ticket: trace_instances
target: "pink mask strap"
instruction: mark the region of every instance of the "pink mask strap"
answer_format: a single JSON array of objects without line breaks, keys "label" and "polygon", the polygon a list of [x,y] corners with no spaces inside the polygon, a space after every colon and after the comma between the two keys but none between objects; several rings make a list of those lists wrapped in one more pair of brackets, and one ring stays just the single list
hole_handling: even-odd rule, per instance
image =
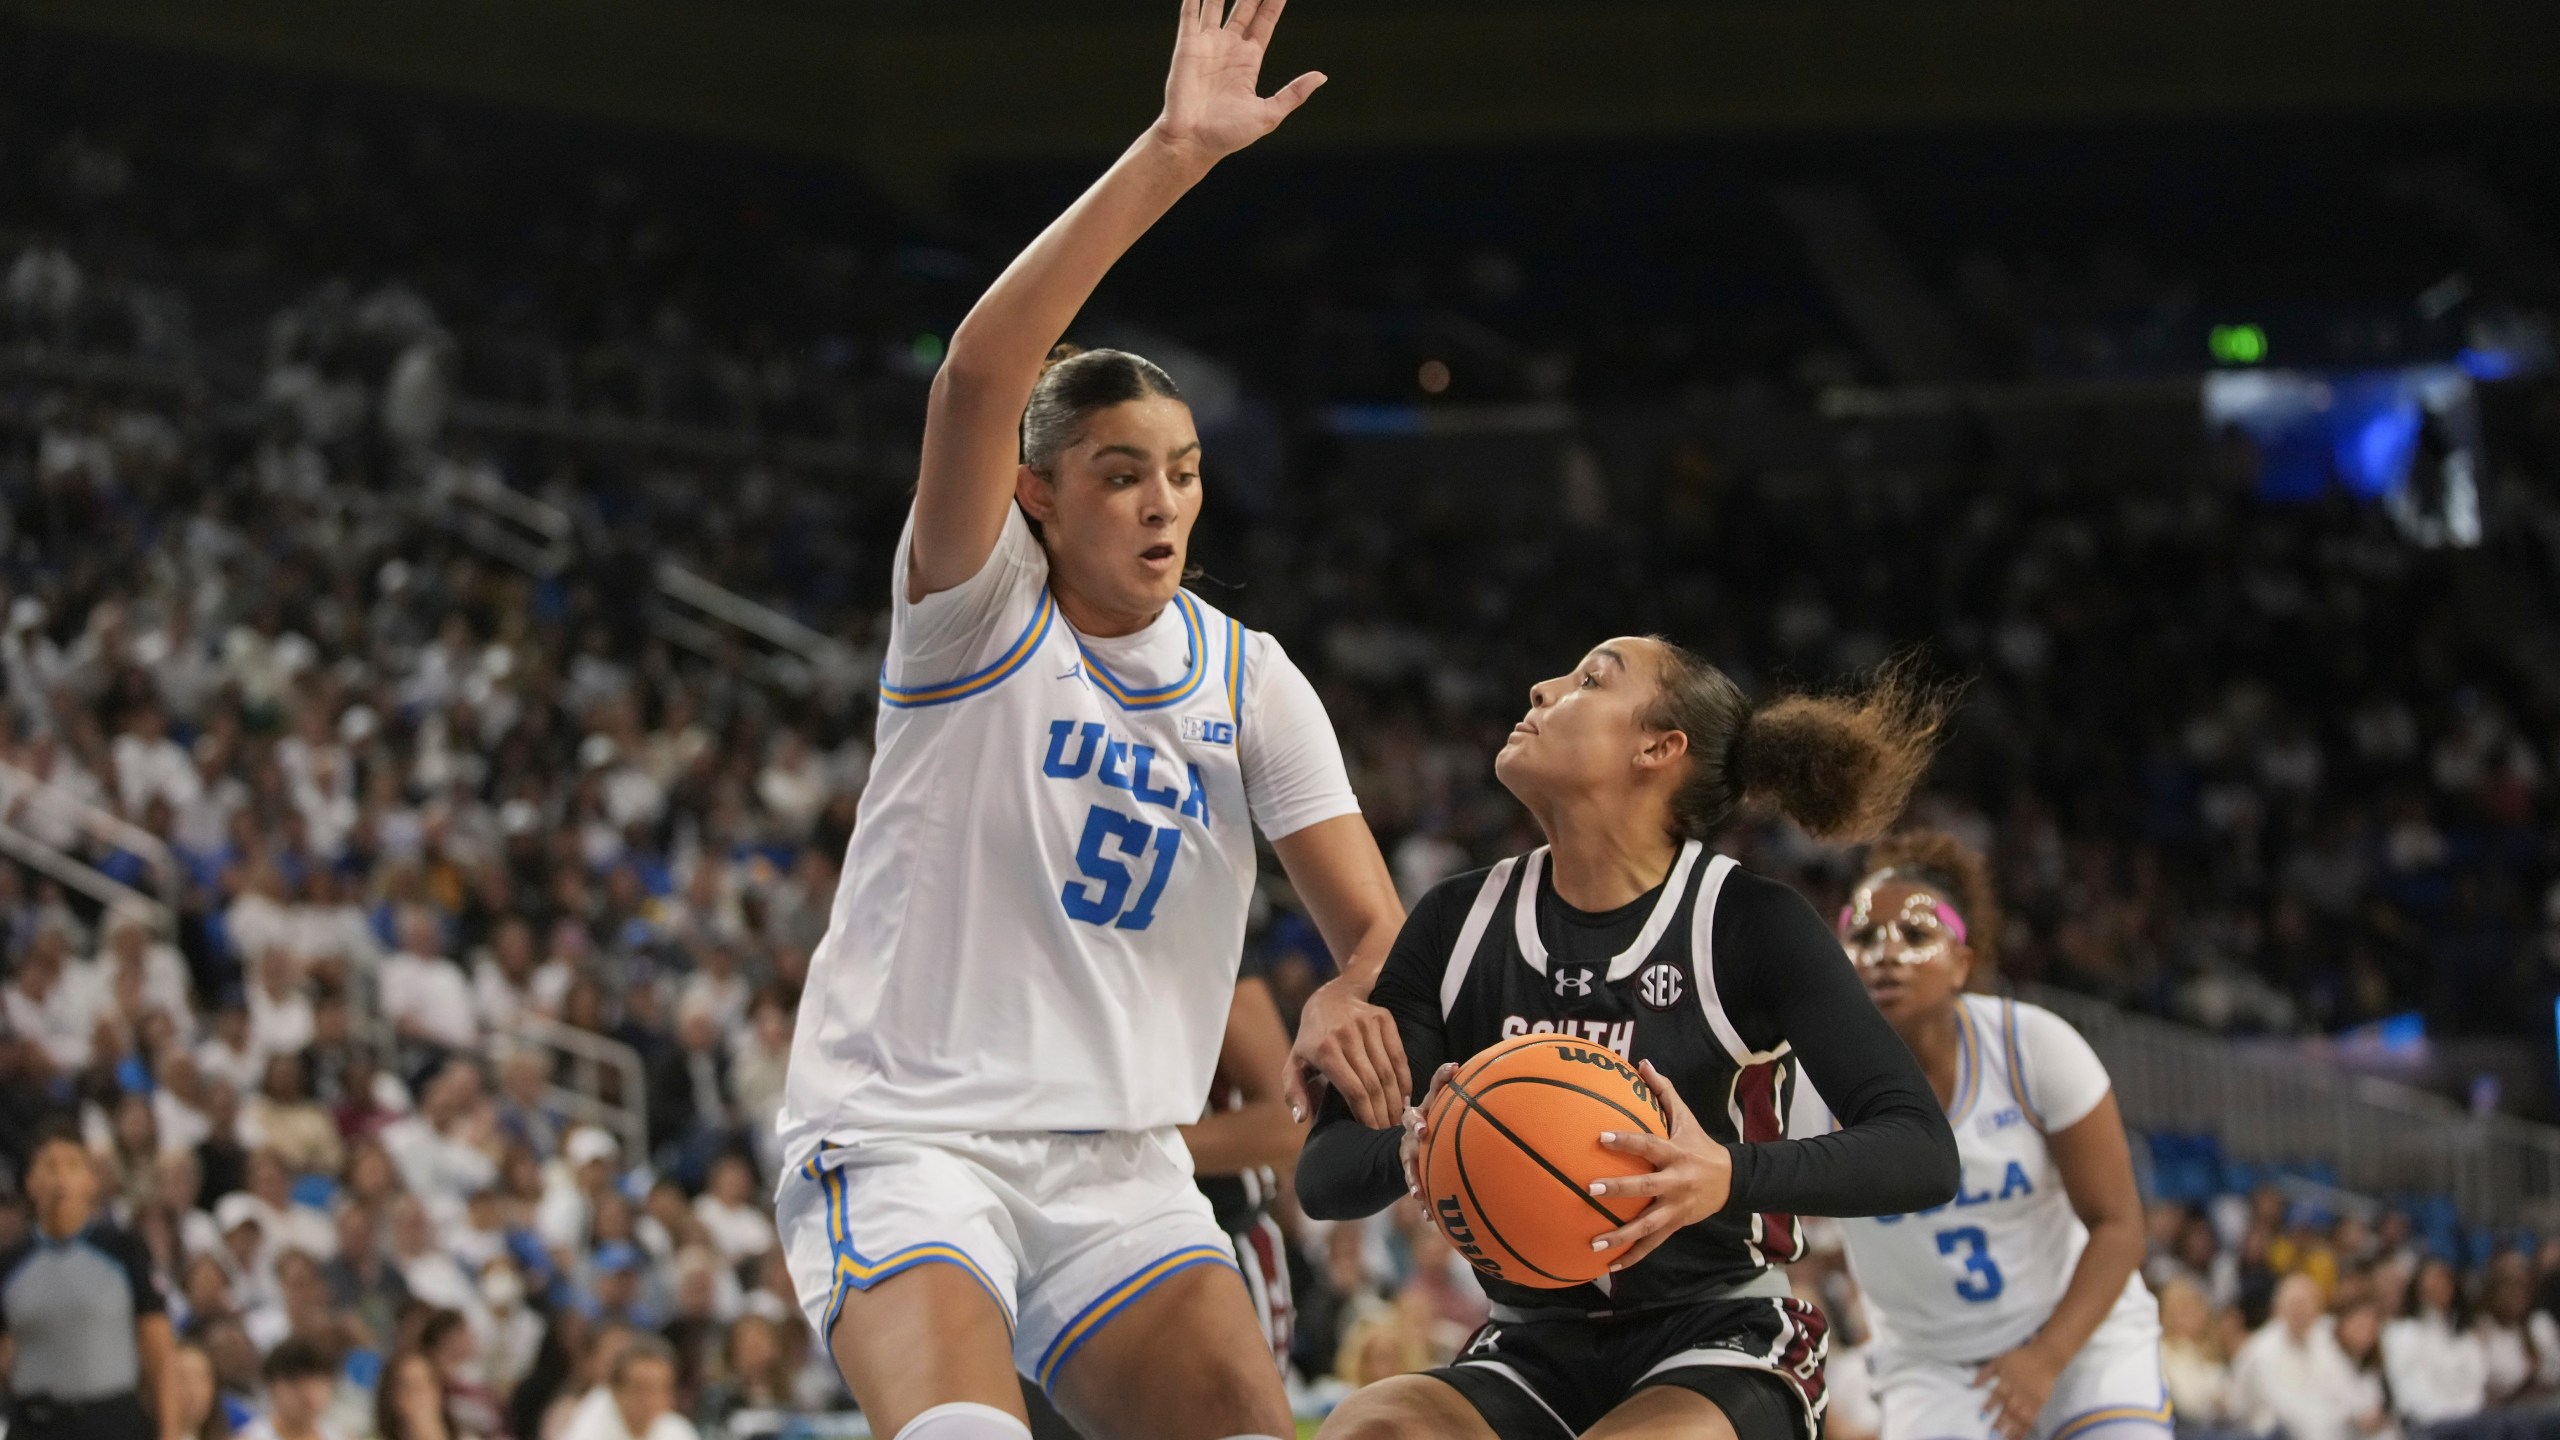
[{"label": "pink mask strap", "polygon": [[1968,943],[1967,926],[1962,916],[1951,903],[1939,898],[1934,905],[1943,926],[1958,943]]}]

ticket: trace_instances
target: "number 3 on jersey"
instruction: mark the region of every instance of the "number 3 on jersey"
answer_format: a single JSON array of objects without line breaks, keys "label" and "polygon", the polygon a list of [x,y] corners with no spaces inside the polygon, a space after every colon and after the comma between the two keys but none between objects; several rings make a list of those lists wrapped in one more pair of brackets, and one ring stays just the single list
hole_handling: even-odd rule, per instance
[{"label": "number 3 on jersey", "polygon": [[[1075,857],[1084,880],[1068,882],[1060,896],[1069,917],[1087,923],[1135,931],[1146,930],[1156,917],[1156,909],[1180,849],[1181,831],[1176,827],[1154,827],[1135,817],[1099,805],[1090,808]],[[1151,868],[1135,903],[1122,910],[1134,880],[1132,865],[1151,857]]]},{"label": "number 3 on jersey", "polygon": [[1938,1232],[1935,1237],[1937,1250],[1943,1257],[1963,1253],[1963,1267],[1967,1274],[1955,1282],[1957,1296],[1971,1303],[1987,1303],[1997,1298],[2004,1288],[2004,1278],[1989,1253],[1986,1233],[1979,1227],[1968,1226]]}]

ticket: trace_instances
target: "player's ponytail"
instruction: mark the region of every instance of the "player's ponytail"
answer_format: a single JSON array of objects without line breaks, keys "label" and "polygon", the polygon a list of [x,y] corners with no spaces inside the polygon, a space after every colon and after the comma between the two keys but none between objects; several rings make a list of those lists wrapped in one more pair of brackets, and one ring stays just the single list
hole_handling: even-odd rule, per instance
[{"label": "player's ponytail", "polygon": [[1655,637],[1664,654],[1656,704],[1645,720],[1650,728],[1680,730],[1688,739],[1692,766],[1672,800],[1671,828],[1679,839],[1705,839],[1750,799],[1769,802],[1818,839],[1848,843],[1877,836],[1900,813],[1931,759],[1953,702],[1953,692],[1922,679],[1908,658],[1885,665],[1861,688],[1838,695],[1793,695],[1756,707],[1727,674],[1685,649]]},{"label": "player's ponytail", "polygon": [[1063,343],[1051,350],[1024,411],[1020,429],[1021,463],[1046,476],[1058,455],[1082,438],[1086,418],[1096,410],[1147,397],[1183,398],[1171,377],[1157,365],[1132,353],[1110,349],[1085,350]]}]

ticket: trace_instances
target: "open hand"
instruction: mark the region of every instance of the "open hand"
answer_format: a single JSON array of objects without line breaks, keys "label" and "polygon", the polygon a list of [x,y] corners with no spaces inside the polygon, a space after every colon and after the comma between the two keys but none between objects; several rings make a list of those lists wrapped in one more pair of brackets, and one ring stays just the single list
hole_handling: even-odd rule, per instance
[{"label": "open hand", "polygon": [[2046,1405],[2063,1364],[2045,1352],[2034,1339],[1981,1365],[1972,1383],[1978,1388],[1988,1385],[1990,1393],[1982,1409],[2003,1440],[2024,1440]]},{"label": "open hand", "polygon": [[1283,1089],[1294,1119],[1304,1120],[1313,1113],[1322,1085],[1329,1082],[1339,1091],[1358,1123],[1373,1130],[1395,1126],[1410,1094],[1410,1074],[1393,1015],[1355,995],[1338,978],[1317,989],[1302,1007],[1299,1031],[1290,1053]]},{"label": "open hand", "polygon": [[1594,1250],[1624,1249],[1608,1266],[1614,1274],[1642,1261],[1677,1231],[1719,1212],[1731,1195],[1731,1156],[1723,1144],[1706,1134],[1669,1082],[1648,1062],[1639,1062],[1640,1073],[1670,1119],[1668,1139],[1640,1132],[1604,1132],[1599,1139],[1604,1147],[1652,1164],[1652,1173],[1598,1180],[1591,1187],[1594,1196],[1651,1195],[1652,1201],[1633,1221],[1594,1240]]},{"label": "open hand", "polygon": [[1274,129],[1327,80],[1320,71],[1303,74],[1269,97],[1258,95],[1258,79],[1266,47],[1287,0],[1234,0],[1233,9],[1220,19],[1225,0],[1179,0],[1182,14],[1157,135],[1169,143],[1197,148],[1213,161],[1248,146]]}]

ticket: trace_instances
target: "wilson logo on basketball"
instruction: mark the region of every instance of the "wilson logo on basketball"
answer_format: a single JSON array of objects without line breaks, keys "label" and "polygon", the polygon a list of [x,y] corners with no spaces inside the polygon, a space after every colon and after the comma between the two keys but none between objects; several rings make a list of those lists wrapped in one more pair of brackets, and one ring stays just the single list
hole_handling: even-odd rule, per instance
[{"label": "wilson logo on basketball", "polygon": [[1436,1208],[1443,1232],[1455,1250],[1472,1264],[1490,1270],[1494,1269],[1475,1240],[1472,1228],[1468,1224],[1463,1206],[1455,1194],[1439,1198]]},{"label": "wilson logo on basketball", "polygon": [[1636,1072],[1613,1056],[1605,1052],[1572,1047],[1559,1047],[1559,1057],[1567,1062],[1595,1066],[1631,1082],[1638,1080]]},{"label": "wilson logo on basketball", "polygon": [[1639,976],[1638,996],[1648,1007],[1658,1011],[1670,1009],[1681,1000],[1685,992],[1685,984],[1680,967],[1669,962],[1653,965]]}]

